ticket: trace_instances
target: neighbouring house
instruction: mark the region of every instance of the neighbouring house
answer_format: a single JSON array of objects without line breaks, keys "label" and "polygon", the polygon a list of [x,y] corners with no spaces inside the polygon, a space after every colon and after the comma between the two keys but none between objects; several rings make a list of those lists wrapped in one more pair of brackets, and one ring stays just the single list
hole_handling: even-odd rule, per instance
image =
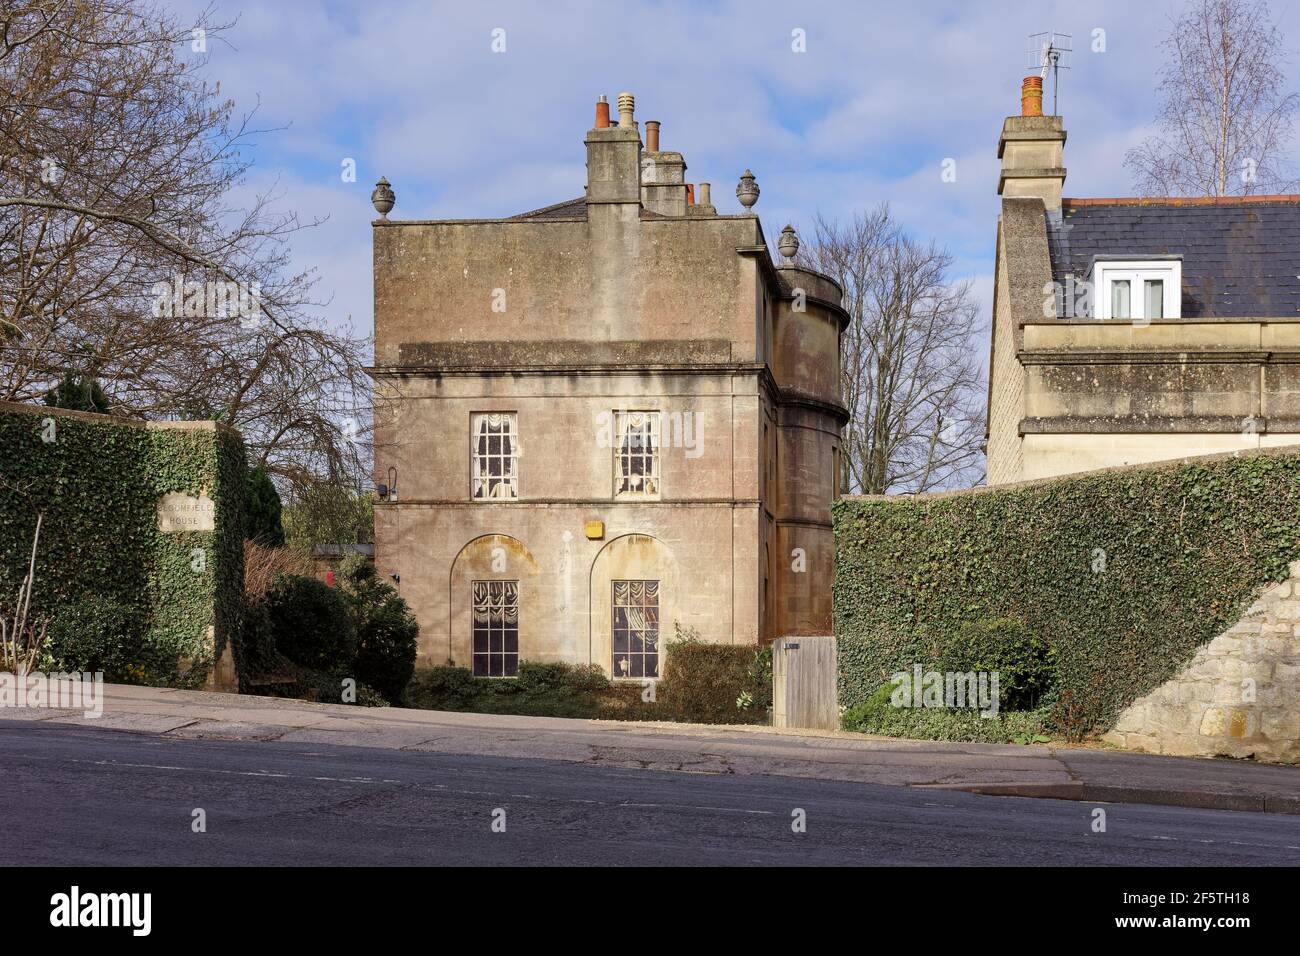
[{"label": "neighbouring house", "polygon": [[1041,116],[1041,79],[1030,76],[1022,89],[1022,115],[1006,118],[999,143],[1001,212],[998,223],[987,430],[988,483],[995,484],[1188,456],[1300,443],[1300,196],[1250,196],[1213,199],[1063,199],[1065,130],[1060,116]]},{"label": "neighbouring house", "polygon": [[[438,221],[389,221],[396,196],[382,179],[372,197],[381,216],[374,224],[376,463],[375,549],[379,572],[395,577],[419,621],[422,664],[461,663],[486,676],[513,676],[521,660],[594,664],[616,679],[651,680],[660,675],[666,641],[680,625],[715,643],[757,644],[787,635],[830,632],[833,549],[830,506],[837,493],[840,428],[848,418],[840,396],[839,338],[848,320],[837,284],[825,276],[775,261],[753,207],[759,188],[747,170],[737,189],[741,214],[719,214],[707,183],[687,184],[682,153],[660,148],[660,123],[646,121],[643,142],[631,94],[620,94],[615,123],[602,96],[585,139],[588,183],[576,199],[506,218]],[[797,237],[787,227],[779,242],[785,259],[797,252]]]}]

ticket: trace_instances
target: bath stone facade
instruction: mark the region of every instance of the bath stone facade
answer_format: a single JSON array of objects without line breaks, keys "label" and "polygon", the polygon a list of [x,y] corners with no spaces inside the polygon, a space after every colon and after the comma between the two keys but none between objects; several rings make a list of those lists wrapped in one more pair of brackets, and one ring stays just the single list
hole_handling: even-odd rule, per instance
[{"label": "bath stone facade", "polygon": [[421,664],[457,663],[489,676],[514,674],[520,661],[592,663],[614,678],[655,679],[676,628],[691,628],[707,641],[753,645],[783,636],[830,631],[833,542],[830,517],[845,410],[840,399],[840,335],[848,319],[831,278],[775,262],[752,206],[760,191],[750,178],[737,191],[743,214],[718,214],[707,183],[687,184],[682,153],[660,149],[658,122],[647,122],[643,144],[629,94],[621,94],[616,125],[602,96],[586,138],[587,184],[581,197],[509,218],[447,221],[389,221],[393,190],[377,188],[374,230],[376,478],[384,493],[375,508],[376,561],[381,573],[394,576],[419,620]]},{"label": "bath stone facade", "polygon": [[1300,443],[1300,196],[1256,196],[1216,199],[1063,199],[1065,133],[1061,117],[1038,115],[1036,97],[1023,96],[1024,115],[1006,118],[999,143],[1001,212],[998,222],[987,429],[988,483],[997,484],[1131,464]]}]

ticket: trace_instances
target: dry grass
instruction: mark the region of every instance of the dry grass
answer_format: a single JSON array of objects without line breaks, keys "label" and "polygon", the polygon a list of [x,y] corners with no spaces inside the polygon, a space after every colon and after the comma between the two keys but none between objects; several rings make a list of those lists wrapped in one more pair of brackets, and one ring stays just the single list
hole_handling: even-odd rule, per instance
[{"label": "dry grass", "polygon": [[251,605],[258,603],[265,598],[278,574],[311,576],[314,570],[310,558],[301,552],[287,547],[272,548],[247,540],[244,543],[244,588],[246,601]]}]

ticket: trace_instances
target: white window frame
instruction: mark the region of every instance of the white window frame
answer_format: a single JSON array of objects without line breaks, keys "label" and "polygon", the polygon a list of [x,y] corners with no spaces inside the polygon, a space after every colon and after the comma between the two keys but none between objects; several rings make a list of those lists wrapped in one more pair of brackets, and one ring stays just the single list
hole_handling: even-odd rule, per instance
[{"label": "white window frame", "polygon": [[[1094,263],[1092,282],[1094,314],[1097,319],[1146,323],[1153,320],[1146,315],[1145,281],[1150,280],[1163,281],[1163,319],[1177,319],[1181,317],[1181,260],[1175,259],[1156,260],[1100,260]],[[1130,282],[1130,317],[1116,320],[1112,314],[1112,283],[1117,280]]]},{"label": "white window frame", "polygon": [[[472,501],[488,503],[519,500],[520,480],[519,464],[521,453],[517,411],[486,411],[470,413],[470,497]],[[477,494],[481,481],[491,481],[491,476],[480,467],[479,434],[483,421],[495,417],[501,418],[508,422],[508,431],[510,450],[508,455],[488,455],[509,464],[509,472],[503,470],[500,479],[512,493],[501,495]]]},{"label": "white window frame", "polygon": [[[614,498],[620,500],[659,500],[662,487],[662,444],[663,436],[661,411],[654,409],[615,411],[615,428],[612,467]],[[642,484],[641,489],[619,490],[622,479],[622,453],[625,432],[631,420],[640,417],[645,417],[651,424],[652,447],[647,455],[643,453],[642,458],[650,463],[652,470],[640,476]]]}]

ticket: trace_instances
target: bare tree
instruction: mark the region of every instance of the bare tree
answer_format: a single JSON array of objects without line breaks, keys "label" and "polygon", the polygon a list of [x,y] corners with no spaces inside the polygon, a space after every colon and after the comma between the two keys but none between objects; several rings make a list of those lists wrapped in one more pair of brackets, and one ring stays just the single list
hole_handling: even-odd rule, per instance
[{"label": "bare tree", "polygon": [[812,238],[800,250],[800,263],[829,275],[840,283],[851,322],[842,339],[842,392],[851,416],[842,440],[843,488],[860,493],[916,492],[974,484],[982,476],[979,446],[983,432],[982,364],[978,361],[976,339],[980,330],[969,282],[951,281],[952,256],[933,243],[923,244],[906,235],[891,219],[887,205],[868,213],[859,213],[844,225],[816,216]]},{"label": "bare tree", "polygon": [[[40,656],[49,623],[48,617],[31,615],[31,599],[36,586],[37,561],[41,530],[44,519],[44,509],[35,507],[36,518],[27,573],[18,590],[12,612],[0,602],[0,672],[9,672],[20,675],[30,672]],[[32,503],[32,483],[16,484],[0,478],[0,491]]]},{"label": "bare tree", "polygon": [[1161,70],[1159,133],[1126,154],[1125,163],[1134,176],[1135,188],[1144,195],[1218,196],[1289,191],[1297,182],[1287,171],[1285,151],[1300,101],[1298,93],[1286,91],[1284,40],[1272,21],[1266,0],[1194,0],[1176,21],[1162,46],[1166,59]]},{"label": "bare tree", "polygon": [[66,373],[98,379],[118,414],[146,418],[217,418],[242,430],[253,458],[286,485],[313,476],[362,475],[368,424],[365,340],[329,328],[311,292],[315,276],[291,271],[288,240],[303,225],[293,215],[274,213],[275,195],[258,195],[234,204],[250,165],[239,152],[255,131],[202,75],[207,53],[228,28],[205,11],[192,23],[141,0],[4,0],[0,8],[0,400],[37,401]]}]

